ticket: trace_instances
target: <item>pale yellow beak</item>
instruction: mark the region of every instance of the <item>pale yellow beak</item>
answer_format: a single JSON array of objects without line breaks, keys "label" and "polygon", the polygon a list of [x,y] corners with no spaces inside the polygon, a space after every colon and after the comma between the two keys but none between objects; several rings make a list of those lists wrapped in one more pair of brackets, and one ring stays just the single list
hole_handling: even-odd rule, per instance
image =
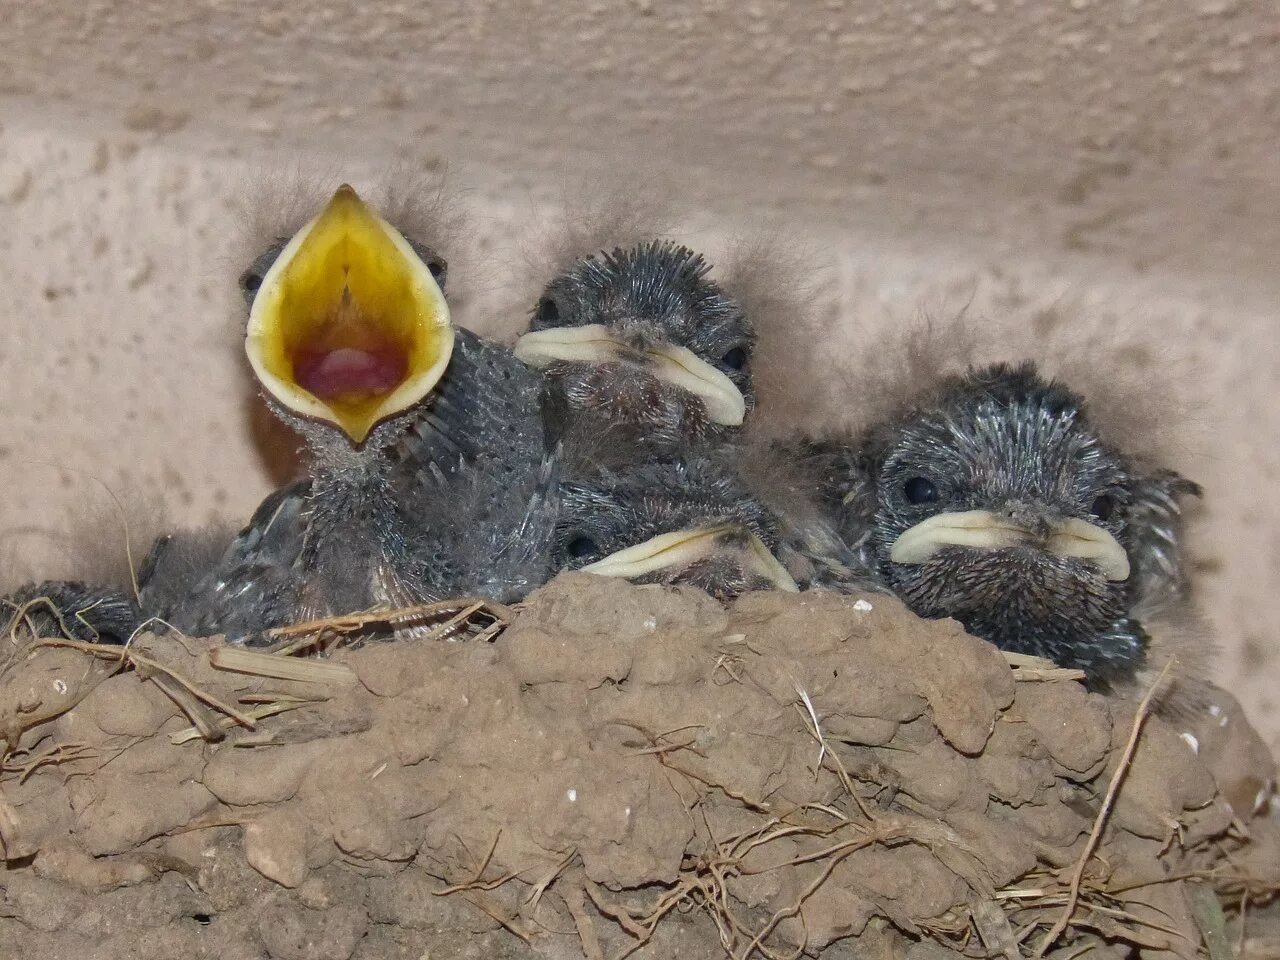
[{"label": "pale yellow beak", "polygon": [[746,570],[759,574],[781,591],[799,592],[795,581],[758,536],[750,533],[744,537],[741,528],[734,525],[693,528],[659,535],[639,544],[621,550],[581,569],[597,575],[634,579],[673,567],[682,568],[729,549],[739,550],[739,560]]},{"label": "pale yellow beak", "polygon": [[244,348],[257,378],[277,401],[300,416],[333,423],[358,446],[377,423],[414,405],[433,389],[449,363],[454,337],[448,306],[431,272],[400,233],[365,204],[350,186],[342,185],[322,212],[291,239],[262,280],[250,313]]},{"label": "pale yellow beak", "polygon": [[1052,554],[1084,560],[1094,564],[1109,581],[1125,581],[1130,576],[1130,561],[1123,548],[1107,530],[1075,517],[1059,523],[1044,543],[1038,541],[1024,528],[989,511],[976,510],[936,514],[904,531],[890,549],[890,561],[903,564],[922,564],[947,545],[992,550],[1033,544]]},{"label": "pale yellow beak", "polygon": [[556,362],[571,362],[597,365],[633,358],[642,362],[646,370],[658,378],[699,398],[710,421],[727,426],[740,426],[745,418],[746,402],[741,391],[728,376],[686,348],[668,344],[641,352],[621,341],[607,325],[593,324],[579,327],[568,326],[529,332],[519,337],[514,347],[514,354],[527,364],[541,367]]}]

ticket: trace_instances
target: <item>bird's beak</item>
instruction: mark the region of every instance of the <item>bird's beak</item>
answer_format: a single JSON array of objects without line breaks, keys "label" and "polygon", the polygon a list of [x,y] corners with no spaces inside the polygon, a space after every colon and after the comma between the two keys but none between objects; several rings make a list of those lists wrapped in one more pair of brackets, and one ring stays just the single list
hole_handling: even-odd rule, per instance
[{"label": "bird's beak", "polygon": [[798,585],[759,537],[732,524],[710,527],[698,527],[659,535],[644,542],[621,550],[581,569],[597,575],[633,579],[670,568],[683,568],[727,551],[735,551],[735,558],[745,570],[758,574],[783,591],[798,592]]},{"label": "bird's beak", "polygon": [[514,354],[527,364],[540,367],[559,362],[580,363],[594,365],[630,360],[639,362],[653,375],[700,398],[710,421],[723,425],[740,426],[745,418],[746,403],[742,392],[730,378],[686,348],[667,344],[640,351],[624,342],[605,324],[551,328],[527,333],[516,340]]},{"label": "bird's beak", "polygon": [[290,240],[265,276],[253,302],[246,334],[246,352],[257,378],[277,401],[297,414],[336,425],[358,446],[376,423],[417,403],[435,386],[449,363],[454,337],[446,301],[430,271],[399,232],[366,206],[350,186],[340,187],[323,211]]},{"label": "bird's beak", "polygon": [[1037,546],[1052,554],[1092,562],[1109,581],[1125,581],[1130,576],[1130,562],[1124,549],[1111,534],[1099,526],[1077,518],[1071,518],[1055,524],[1046,538],[1042,539],[1008,518],[986,510],[941,513],[912,526],[900,535],[891,547],[890,561],[902,564],[922,564],[946,546],[993,550],[1025,545]]}]

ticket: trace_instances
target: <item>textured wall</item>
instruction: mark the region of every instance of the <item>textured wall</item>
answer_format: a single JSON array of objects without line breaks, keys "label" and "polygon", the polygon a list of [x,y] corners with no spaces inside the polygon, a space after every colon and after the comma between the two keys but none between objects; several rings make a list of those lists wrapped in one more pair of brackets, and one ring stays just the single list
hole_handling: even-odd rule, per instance
[{"label": "textured wall", "polygon": [[667,3],[337,3],[192,0],[186,4],[0,0],[7,38],[0,80],[0,247],[7,282],[0,287],[1,550],[12,575],[52,571],[68,506],[109,502],[97,481],[130,498],[158,495],[180,521],[242,516],[287,468],[289,439],[269,433],[246,386],[236,343],[234,202],[261,169],[320,159],[342,177],[395,160],[431,170],[448,163],[455,180],[470,187],[478,257],[457,267],[473,281],[461,319],[483,329],[508,319],[510,239],[566,183],[603,170],[614,183],[662,178],[704,231],[773,219],[811,238],[835,265],[821,276],[821,299],[849,351],[924,307],[1030,317],[1065,298],[1084,310],[1116,317],[1194,355],[1195,381],[1184,385],[1200,431],[1177,465],[1209,486],[1210,501],[1196,531],[1209,611],[1226,647],[1221,671],[1260,713],[1275,714],[1280,506],[1268,493],[1280,478],[1277,333],[1280,233],[1280,21],[1270,0],[1007,2],[1003,0]]}]

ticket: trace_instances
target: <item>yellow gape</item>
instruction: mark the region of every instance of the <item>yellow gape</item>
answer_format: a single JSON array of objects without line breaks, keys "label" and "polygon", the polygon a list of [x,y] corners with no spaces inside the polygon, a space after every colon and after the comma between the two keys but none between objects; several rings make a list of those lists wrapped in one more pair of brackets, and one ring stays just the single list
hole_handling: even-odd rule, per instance
[{"label": "yellow gape", "polygon": [[336,424],[357,445],[363,442],[376,423],[419,402],[435,385],[449,363],[454,339],[447,303],[430,270],[399,232],[366,206],[350,186],[342,185],[322,212],[291,239],[264,277],[251,308],[245,349],[256,376],[279,402],[299,415]]}]

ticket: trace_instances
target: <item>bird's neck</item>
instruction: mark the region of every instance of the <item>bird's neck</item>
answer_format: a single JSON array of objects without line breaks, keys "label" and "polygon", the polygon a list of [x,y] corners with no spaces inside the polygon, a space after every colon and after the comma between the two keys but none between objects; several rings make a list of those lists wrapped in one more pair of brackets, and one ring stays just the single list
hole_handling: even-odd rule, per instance
[{"label": "bird's neck", "polygon": [[321,549],[336,547],[346,551],[361,543],[366,550],[376,550],[393,534],[396,512],[390,477],[391,466],[390,447],[400,432],[392,423],[377,426],[361,446],[354,446],[342,433],[320,424],[302,424],[300,430],[310,451],[311,489],[309,499],[311,542]]},{"label": "bird's neck", "polygon": [[311,489],[308,501],[309,523],[302,561],[308,569],[326,571],[324,604],[330,609],[343,612],[374,607],[401,606],[416,600],[415,577],[410,574],[409,531],[404,513],[398,507],[392,480],[388,445],[383,437],[373,437],[360,449],[334,443],[310,443],[313,456]]},{"label": "bird's neck", "polygon": [[[390,482],[390,461],[387,444],[373,442],[383,438],[372,436],[361,448],[356,448],[342,438],[323,435],[307,437],[313,461],[311,467],[312,484],[311,499],[314,522],[330,528],[340,528],[345,525],[371,525],[376,527],[386,522],[395,512]],[[339,533],[340,529],[332,529],[332,533]]]}]

